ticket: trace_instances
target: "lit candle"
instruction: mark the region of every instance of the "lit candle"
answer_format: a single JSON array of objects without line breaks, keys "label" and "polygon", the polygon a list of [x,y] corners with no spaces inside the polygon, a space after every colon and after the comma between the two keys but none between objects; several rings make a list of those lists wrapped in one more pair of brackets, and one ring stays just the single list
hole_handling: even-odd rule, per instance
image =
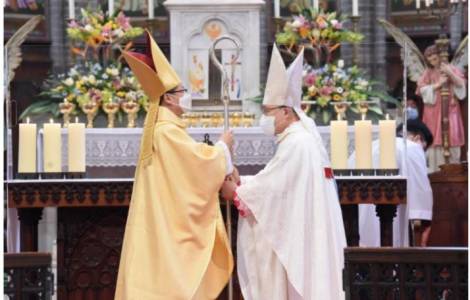
[{"label": "lit candle", "polygon": [[69,0],[68,3],[69,15],[69,19],[75,19],[75,9],[74,0]]},{"label": "lit candle", "polygon": [[330,134],[331,148],[331,161],[333,169],[348,169],[348,130],[347,121],[343,120],[338,120],[336,121],[331,121],[331,130]]},{"label": "lit candle", "polygon": [[37,124],[30,124],[29,116],[26,123],[19,124],[19,132],[18,167],[18,173],[32,173],[36,172],[36,152],[37,130]]},{"label": "lit candle", "polygon": [[429,0],[425,0],[425,6],[428,7],[430,6],[430,1]]},{"label": "lit candle", "polygon": [[319,9],[319,0],[313,0],[313,8],[318,11]]},{"label": "lit candle", "polygon": [[84,123],[78,123],[78,118],[76,118],[74,123],[70,123],[68,127],[68,172],[85,172],[85,125]]},{"label": "lit candle", "polygon": [[380,154],[380,169],[394,169],[397,167],[396,156],[396,136],[395,132],[396,128],[396,120],[389,120],[389,115],[387,114],[386,120],[379,121],[379,132]]},{"label": "lit candle", "polygon": [[421,0],[416,0],[416,9],[418,9],[419,10],[421,6]]},{"label": "lit candle", "polygon": [[279,18],[280,16],[280,0],[275,0],[274,3],[274,16],[275,18]]},{"label": "lit candle", "polygon": [[359,16],[358,7],[358,0],[352,0],[352,16]]},{"label": "lit candle", "polygon": [[359,120],[355,122],[355,149],[356,155],[355,159],[356,163],[356,169],[372,169],[372,125],[370,120]]},{"label": "lit candle", "polygon": [[154,17],[154,0],[148,0],[148,13],[149,19],[153,19]]},{"label": "lit candle", "polygon": [[51,118],[50,123],[44,124],[44,172],[62,172],[61,161],[61,125],[58,123],[54,123]]},{"label": "lit candle", "polygon": [[108,10],[109,16],[112,16],[114,12],[114,0],[108,0]]}]

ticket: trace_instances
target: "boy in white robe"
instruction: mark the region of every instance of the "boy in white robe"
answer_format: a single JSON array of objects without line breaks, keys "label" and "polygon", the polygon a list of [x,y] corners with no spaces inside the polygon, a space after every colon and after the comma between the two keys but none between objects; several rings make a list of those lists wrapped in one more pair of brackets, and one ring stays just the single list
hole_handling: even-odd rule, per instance
[{"label": "boy in white robe", "polygon": [[237,255],[238,275],[244,300],[293,300],[297,299],[314,300],[318,299],[333,300],[344,299],[342,276],[344,260],[343,250],[346,246],[346,239],[338,195],[327,153],[313,120],[306,116],[300,107],[303,57],[302,51],[287,70],[277,49],[274,45],[263,104],[263,115],[259,123],[267,135],[277,135],[278,148],[274,156],[264,169],[254,176],[242,177],[239,187],[233,181],[227,181],[223,189],[223,197],[234,202],[241,214],[238,226]]}]

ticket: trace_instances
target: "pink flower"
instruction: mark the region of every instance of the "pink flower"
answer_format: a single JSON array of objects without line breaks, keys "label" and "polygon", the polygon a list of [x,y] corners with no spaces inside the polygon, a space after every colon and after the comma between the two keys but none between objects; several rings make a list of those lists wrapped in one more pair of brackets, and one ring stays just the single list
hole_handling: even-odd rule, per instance
[{"label": "pink flower", "polygon": [[308,86],[314,85],[316,78],[316,77],[313,73],[309,73],[311,74],[306,75],[304,79],[304,84]]},{"label": "pink flower", "polygon": [[335,24],[334,28],[338,30],[341,30],[342,28],[342,23],[341,22],[337,22],[339,23]]},{"label": "pink flower", "polygon": [[129,18],[124,15],[123,12],[120,12],[116,18],[116,21],[119,26],[123,28],[123,30],[126,30],[130,28]]},{"label": "pink flower", "polygon": [[78,28],[79,26],[79,25],[75,20],[71,20],[68,25],[69,28]]},{"label": "pink flower", "polygon": [[320,89],[320,94],[324,96],[328,96],[329,95],[333,92],[333,88],[329,86],[325,86],[321,88]]}]

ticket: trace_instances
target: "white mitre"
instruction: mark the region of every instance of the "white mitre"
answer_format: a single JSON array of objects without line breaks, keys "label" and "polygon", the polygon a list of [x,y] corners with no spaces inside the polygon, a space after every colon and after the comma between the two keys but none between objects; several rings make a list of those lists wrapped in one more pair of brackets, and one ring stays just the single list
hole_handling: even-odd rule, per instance
[{"label": "white mitre", "polygon": [[286,68],[276,44],[274,44],[271,59],[263,102],[263,105],[285,106],[292,107],[300,119],[300,121],[305,128],[314,136],[318,143],[323,157],[326,164],[328,160],[328,155],[327,153],[320,135],[316,127],[314,120],[307,116],[301,107],[302,94],[303,56],[304,53],[303,48],[297,56],[293,63],[286,70]]}]

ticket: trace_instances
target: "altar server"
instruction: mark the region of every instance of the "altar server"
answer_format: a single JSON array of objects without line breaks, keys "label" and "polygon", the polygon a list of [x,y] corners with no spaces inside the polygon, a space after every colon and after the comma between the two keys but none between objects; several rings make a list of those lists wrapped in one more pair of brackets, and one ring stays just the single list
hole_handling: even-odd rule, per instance
[{"label": "altar server", "polygon": [[[410,220],[420,220],[421,226],[423,230],[420,246],[426,246],[430,231],[430,222],[432,218],[433,195],[428,176],[426,163],[425,150],[433,144],[433,136],[425,124],[418,120],[408,120],[407,124],[406,157],[403,161],[404,143],[402,136],[401,138],[402,126],[397,129],[398,136],[396,140],[396,158],[400,174],[403,174],[405,162],[407,173],[407,204],[397,206],[397,215],[394,219],[393,226],[393,247],[405,247],[409,246],[409,230]],[[380,223],[376,213],[375,205],[371,204],[359,205],[359,224],[360,246],[369,247],[380,247]],[[380,153],[380,145],[378,140],[373,142],[372,148],[373,162],[374,168],[378,168]],[[354,152],[349,159],[350,168],[354,166]]]},{"label": "altar server", "polygon": [[343,252],[346,242],[341,211],[335,184],[327,153],[315,124],[301,109],[301,90],[303,63],[303,50],[287,70],[277,48],[274,45],[263,103],[263,115],[259,123],[266,134],[276,137],[278,147],[274,156],[262,171],[252,177],[241,177],[240,187],[231,181],[227,181],[223,189],[224,198],[233,199],[241,214],[238,225],[237,256],[238,275],[244,299],[249,300],[271,299],[275,300],[294,299],[314,300],[318,299],[333,300],[344,299],[342,280]]},{"label": "altar server", "polygon": [[147,32],[147,50],[145,54],[124,51],[123,55],[148,96],[150,102],[143,130],[140,153],[124,237],[116,289],[115,299],[132,300],[215,299],[229,280],[233,267],[233,260],[220,210],[218,192],[225,178],[233,170],[229,149],[232,142],[231,133],[226,133],[215,146],[195,142],[185,131],[185,126],[180,117],[184,110],[191,107],[191,97],[182,87],[181,81],[149,33]]}]

